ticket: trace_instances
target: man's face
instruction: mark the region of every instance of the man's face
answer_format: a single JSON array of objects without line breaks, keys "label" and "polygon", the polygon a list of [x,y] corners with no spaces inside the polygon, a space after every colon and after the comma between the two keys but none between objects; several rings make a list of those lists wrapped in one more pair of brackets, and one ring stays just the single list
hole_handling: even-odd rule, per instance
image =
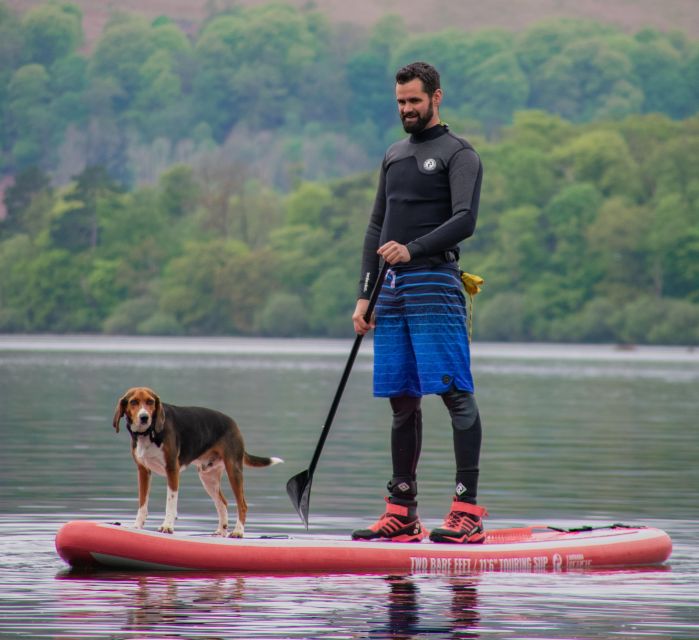
[{"label": "man's face", "polygon": [[400,116],[404,129],[408,133],[418,133],[428,127],[438,123],[439,118],[435,111],[441,100],[441,90],[437,89],[431,98],[425,91],[422,82],[418,77],[404,84],[396,83],[396,98]]}]

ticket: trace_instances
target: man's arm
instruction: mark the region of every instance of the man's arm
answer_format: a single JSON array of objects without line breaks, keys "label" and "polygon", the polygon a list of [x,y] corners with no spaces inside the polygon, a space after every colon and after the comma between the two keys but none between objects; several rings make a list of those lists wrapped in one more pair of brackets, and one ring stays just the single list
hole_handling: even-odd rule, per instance
[{"label": "man's arm", "polygon": [[375,201],[365,235],[362,256],[361,276],[359,284],[359,298],[368,300],[374,285],[379,269],[379,255],[377,254],[386,210],[386,178],[385,163],[382,163]]}]

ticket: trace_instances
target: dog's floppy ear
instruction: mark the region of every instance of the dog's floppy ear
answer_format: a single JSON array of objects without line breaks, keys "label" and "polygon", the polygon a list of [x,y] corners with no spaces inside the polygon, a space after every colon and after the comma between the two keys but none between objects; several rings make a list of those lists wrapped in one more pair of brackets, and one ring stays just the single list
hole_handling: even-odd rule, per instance
[{"label": "dog's floppy ear", "polygon": [[164,429],[165,419],[165,410],[159,397],[156,393],[152,393],[156,403],[154,415],[154,429],[156,433],[160,433]]},{"label": "dog's floppy ear", "polygon": [[119,433],[119,424],[121,419],[124,415],[127,407],[128,399],[129,392],[127,391],[119,400],[117,403],[113,419],[113,426],[117,433]]}]

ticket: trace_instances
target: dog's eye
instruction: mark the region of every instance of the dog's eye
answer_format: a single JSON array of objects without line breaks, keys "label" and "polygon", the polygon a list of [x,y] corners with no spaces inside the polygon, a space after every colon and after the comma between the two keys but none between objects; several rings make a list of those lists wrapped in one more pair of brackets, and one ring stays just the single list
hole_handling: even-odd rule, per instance
[{"label": "dog's eye", "polygon": [[150,398],[146,400],[146,404],[150,406],[154,405],[155,403],[156,402],[152,399]]},{"label": "dog's eye", "polygon": [[134,398],[130,400],[129,403],[134,406],[138,405],[138,400]]}]

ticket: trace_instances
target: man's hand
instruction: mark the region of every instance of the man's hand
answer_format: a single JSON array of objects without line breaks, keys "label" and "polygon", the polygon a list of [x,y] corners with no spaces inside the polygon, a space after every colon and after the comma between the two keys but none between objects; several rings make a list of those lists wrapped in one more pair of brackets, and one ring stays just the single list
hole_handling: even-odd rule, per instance
[{"label": "man's hand", "polygon": [[370,300],[362,299],[358,299],[356,305],[355,310],[352,316],[353,323],[355,332],[360,335],[365,335],[370,330],[375,327],[373,316],[368,323],[364,319],[368,306]]},{"label": "man's hand", "polygon": [[377,252],[388,264],[393,265],[399,263],[407,263],[412,259],[409,251],[406,246],[395,241],[389,241],[380,247]]}]

